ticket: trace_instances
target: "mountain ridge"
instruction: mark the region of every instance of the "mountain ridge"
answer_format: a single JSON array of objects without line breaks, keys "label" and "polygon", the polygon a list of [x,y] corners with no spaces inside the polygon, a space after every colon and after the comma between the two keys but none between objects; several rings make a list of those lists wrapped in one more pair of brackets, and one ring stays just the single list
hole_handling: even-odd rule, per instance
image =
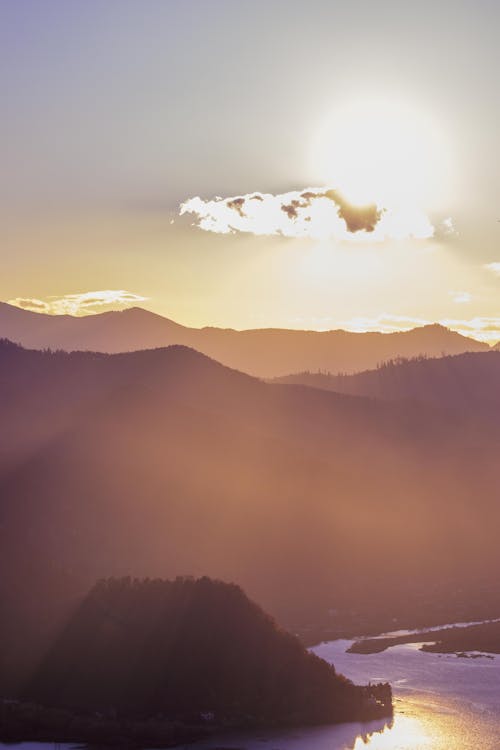
[{"label": "mountain ridge", "polygon": [[106,711],[111,704],[119,713],[154,716],[160,713],[183,719],[210,712],[219,723],[239,722],[248,725],[285,723],[293,725],[369,719],[392,715],[391,690],[388,685],[371,688],[355,686],[324,661],[311,653],[295,638],[283,630],[236,586],[208,579],[127,580],[102,580],[87,594],[22,696],[42,704],[88,711]]},{"label": "mountain ridge", "polygon": [[470,352],[437,358],[398,359],[384,363],[376,368],[358,373],[337,375],[329,373],[303,372],[275,379],[270,382],[308,386],[347,395],[363,396],[391,401],[410,399],[442,409],[446,408],[462,413],[474,413],[487,420],[495,421],[500,407],[500,394],[497,387],[500,377],[500,351],[495,347],[486,352]]},{"label": "mountain ridge", "polygon": [[338,329],[323,331],[270,328],[240,330],[214,327],[192,328],[139,307],[78,317],[66,315],[56,316],[24,310],[0,302],[0,336],[15,341],[28,348],[73,351],[79,350],[112,353],[158,348],[176,344],[189,346],[230,367],[258,377],[271,378],[305,370],[325,370],[337,373],[363,371],[398,356],[414,356],[422,354],[436,357],[468,351],[488,351],[489,345],[453,332],[439,324],[431,324],[405,331],[389,333],[373,332],[354,332]]}]

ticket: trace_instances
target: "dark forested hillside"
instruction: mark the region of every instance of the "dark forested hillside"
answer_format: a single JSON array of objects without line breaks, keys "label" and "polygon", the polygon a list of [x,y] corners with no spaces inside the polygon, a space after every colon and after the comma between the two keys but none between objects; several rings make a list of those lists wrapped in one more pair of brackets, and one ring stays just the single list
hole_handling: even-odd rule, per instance
[{"label": "dark forested hillside", "polygon": [[445,602],[460,611],[481,586],[480,605],[491,609],[493,599],[483,589],[497,586],[500,475],[497,466],[499,435],[497,426],[466,416],[406,402],[385,402],[297,386],[267,384],[227,368],[190,349],[179,347],[115,355],[27,351],[6,342],[0,346],[0,601],[0,681],[24,680],[54,639],[55,634],[86,590],[100,577],[203,575],[236,581],[281,622],[293,628],[333,621],[329,612],[351,612],[354,622],[369,611],[389,618],[433,612]]},{"label": "dark forested hillside", "polygon": [[379,690],[386,700],[377,702],[368,688],[356,687],[322,660],[306,651],[298,639],[282,630],[236,586],[203,578],[198,580],[104,580],[95,586],[74,614],[66,628],[50,650],[37,673],[24,690],[22,696],[47,706],[56,706],[78,711],[117,711],[127,717],[160,715],[194,721],[203,713],[211,713],[217,722],[238,721],[245,723],[311,723],[366,719],[391,713],[390,690]]},{"label": "dark forested hillside", "polygon": [[311,386],[340,393],[391,400],[400,399],[410,399],[462,413],[473,413],[497,421],[500,415],[500,351],[467,353],[434,359],[422,357],[406,360],[401,358],[381,364],[376,369],[350,375],[307,372],[280,378],[276,382]]}]

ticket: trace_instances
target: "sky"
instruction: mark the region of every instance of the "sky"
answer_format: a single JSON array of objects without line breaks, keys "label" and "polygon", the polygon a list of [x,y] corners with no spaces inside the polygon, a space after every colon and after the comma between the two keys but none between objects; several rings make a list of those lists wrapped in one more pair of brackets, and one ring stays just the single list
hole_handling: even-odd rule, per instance
[{"label": "sky", "polygon": [[0,81],[3,109],[0,125],[0,250],[1,254],[0,299],[43,312],[86,314],[138,304],[189,326],[276,327],[391,331],[437,321],[486,341],[500,340],[500,177],[497,145],[500,109],[499,3],[491,1],[353,2],[272,0],[0,0]]}]

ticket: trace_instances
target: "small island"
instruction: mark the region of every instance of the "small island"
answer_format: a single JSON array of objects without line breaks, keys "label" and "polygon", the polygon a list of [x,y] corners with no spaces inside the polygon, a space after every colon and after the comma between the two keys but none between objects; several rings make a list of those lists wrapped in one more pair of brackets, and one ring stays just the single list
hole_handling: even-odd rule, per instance
[{"label": "small island", "polygon": [[415,643],[421,643],[420,651],[444,654],[455,654],[462,658],[480,658],[484,655],[500,654],[500,620],[491,620],[484,623],[450,627],[417,632],[403,635],[360,639],[354,642],[347,651],[351,653],[366,654],[380,653],[391,647],[404,644]]},{"label": "small island", "polygon": [[370,720],[392,716],[392,694],[389,684],[356,686],[321,659],[307,651],[297,638],[281,628],[237,586],[205,578],[180,578],[173,581],[124,579],[102,579],[81,603],[34,676],[18,697],[1,702],[1,741],[28,740],[66,741],[139,747],[148,745],[168,747],[226,728],[288,726]]}]

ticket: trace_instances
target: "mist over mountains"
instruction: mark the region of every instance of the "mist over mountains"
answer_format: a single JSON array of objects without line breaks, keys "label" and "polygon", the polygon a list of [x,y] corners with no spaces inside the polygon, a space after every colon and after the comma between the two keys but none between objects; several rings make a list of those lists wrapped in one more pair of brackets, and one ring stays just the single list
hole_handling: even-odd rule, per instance
[{"label": "mist over mountains", "polygon": [[479,587],[496,587],[499,558],[496,529],[500,520],[498,459],[500,429],[478,415],[405,400],[392,401],[336,393],[300,385],[270,384],[229,368],[184,346],[119,354],[28,351],[7,341],[0,344],[0,456],[0,596],[4,604],[0,626],[0,678],[15,680],[28,673],[82,594],[101,576],[147,576],[206,575],[238,583],[285,625],[308,624],[327,618],[330,610],[390,612],[390,617],[422,609],[422,602],[408,592],[426,591],[428,608],[441,601],[443,585],[452,600],[458,590],[460,602]]},{"label": "mist over mountains", "polygon": [[490,346],[451,331],[437,324],[389,334],[373,332],[359,333],[337,330],[321,332],[280,329],[260,329],[240,331],[209,327],[200,329],[185,327],[161,316],[137,307],[118,312],[114,311],[80,317],[65,315],[50,315],[23,310],[5,303],[0,303],[0,336],[9,339],[29,348],[43,349],[82,350],[112,353],[148,349],[178,344],[191,347],[228,366],[259,377],[272,378],[296,372],[321,370],[336,373],[350,373],[373,368],[382,362],[398,357],[413,357],[421,355],[436,357],[472,351],[488,351]]}]

